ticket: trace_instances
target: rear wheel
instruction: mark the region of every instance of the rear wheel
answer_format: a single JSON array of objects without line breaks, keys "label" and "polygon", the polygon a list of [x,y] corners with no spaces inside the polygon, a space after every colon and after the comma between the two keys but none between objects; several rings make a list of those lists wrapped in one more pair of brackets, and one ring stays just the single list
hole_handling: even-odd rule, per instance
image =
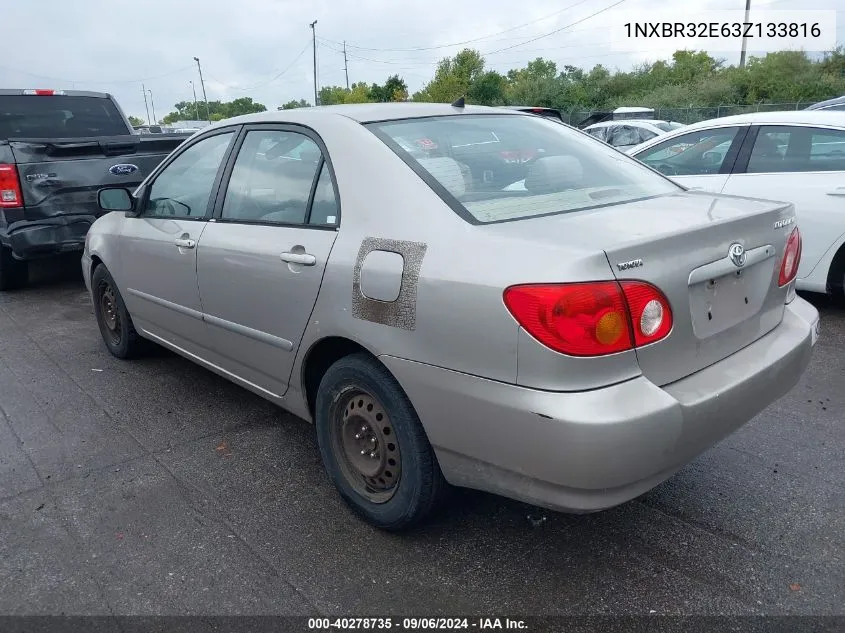
[{"label": "rear wheel", "polygon": [[91,283],[95,314],[102,337],[110,353],[118,358],[125,359],[133,358],[141,352],[143,341],[136,331],[115,282],[106,268],[101,264],[94,269]]},{"label": "rear wheel", "polygon": [[444,492],[445,483],[432,448],[411,403],[396,381],[383,366],[366,354],[355,354],[341,359],[329,368],[321,382],[316,401],[316,423],[319,447],[326,470],[343,498],[355,511],[372,524],[385,530],[398,530],[410,527],[426,518],[434,508]]},{"label": "rear wheel", "polygon": [[11,248],[0,247],[0,291],[12,290],[24,287],[28,281],[28,262],[13,259]]}]

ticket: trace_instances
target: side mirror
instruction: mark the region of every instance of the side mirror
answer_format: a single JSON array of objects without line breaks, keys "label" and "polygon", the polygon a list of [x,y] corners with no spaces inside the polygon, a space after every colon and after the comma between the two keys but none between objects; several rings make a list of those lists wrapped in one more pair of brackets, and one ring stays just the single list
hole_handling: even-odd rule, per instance
[{"label": "side mirror", "polygon": [[132,211],[134,208],[134,201],[128,189],[122,188],[109,188],[99,190],[98,195],[98,204],[101,209],[105,211]]}]

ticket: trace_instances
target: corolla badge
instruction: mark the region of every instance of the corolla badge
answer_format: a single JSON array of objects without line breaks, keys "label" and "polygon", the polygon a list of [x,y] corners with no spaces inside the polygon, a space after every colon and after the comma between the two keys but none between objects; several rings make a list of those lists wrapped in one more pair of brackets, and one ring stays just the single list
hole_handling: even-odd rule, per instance
[{"label": "corolla badge", "polygon": [[744,247],[739,243],[733,243],[729,248],[729,257],[736,267],[741,267],[745,265],[747,256]]},{"label": "corolla badge", "polygon": [[131,164],[116,164],[109,168],[109,172],[114,175],[118,176],[125,175],[129,175],[134,173],[138,171],[138,166]]}]

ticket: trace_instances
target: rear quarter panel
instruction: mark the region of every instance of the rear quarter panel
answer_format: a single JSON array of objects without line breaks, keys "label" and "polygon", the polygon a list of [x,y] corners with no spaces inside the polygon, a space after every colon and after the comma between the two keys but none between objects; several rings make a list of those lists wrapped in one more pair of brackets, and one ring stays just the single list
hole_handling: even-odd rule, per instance
[{"label": "rear quarter panel", "polygon": [[[537,343],[520,339],[520,327],[503,304],[502,293],[507,286],[518,283],[613,278],[605,256],[600,250],[563,253],[558,245],[546,245],[467,223],[376,136],[359,124],[339,117],[328,120],[317,130],[327,145],[336,176],[341,204],[341,223],[314,310],[301,342],[290,388],[301,388],[302,363],[312,345],[325,337],[340,336],[356,341],[376,356],[390,355],[510,383],[517,382],[517,346]],[[371,248],[399,251],[403,256],[405,273],[400,299],[392,305],[362,299],[355,280],[362,256]],[[364,264],[364,274],[390,274]]]}]

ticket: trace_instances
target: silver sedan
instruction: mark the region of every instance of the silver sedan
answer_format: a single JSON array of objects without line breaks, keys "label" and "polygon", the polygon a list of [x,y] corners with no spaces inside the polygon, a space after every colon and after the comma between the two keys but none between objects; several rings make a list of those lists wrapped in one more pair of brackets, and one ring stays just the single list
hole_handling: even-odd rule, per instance
[{"label": "silver sedan", "polygon": [[818,312],[794,292],[802,244],[792,205],[689,191],[581,131],[530,114],[478,107],[403,103],[313,108],[262,113],[222,121],[192,136],[133,192],[112,187],[99,192],[103,215],[89,231],[81,264],[107,350],[121,359],[137,356],[150,341],[162,345],[314,423],[326,471],[344,499],[367,520],[383,529],[399,529],[418,522],[434,508],[449,484],[480,489],[561,511],[590,512],[615,506],[648,491],[790,390],[806,370],[818,333]]}]

